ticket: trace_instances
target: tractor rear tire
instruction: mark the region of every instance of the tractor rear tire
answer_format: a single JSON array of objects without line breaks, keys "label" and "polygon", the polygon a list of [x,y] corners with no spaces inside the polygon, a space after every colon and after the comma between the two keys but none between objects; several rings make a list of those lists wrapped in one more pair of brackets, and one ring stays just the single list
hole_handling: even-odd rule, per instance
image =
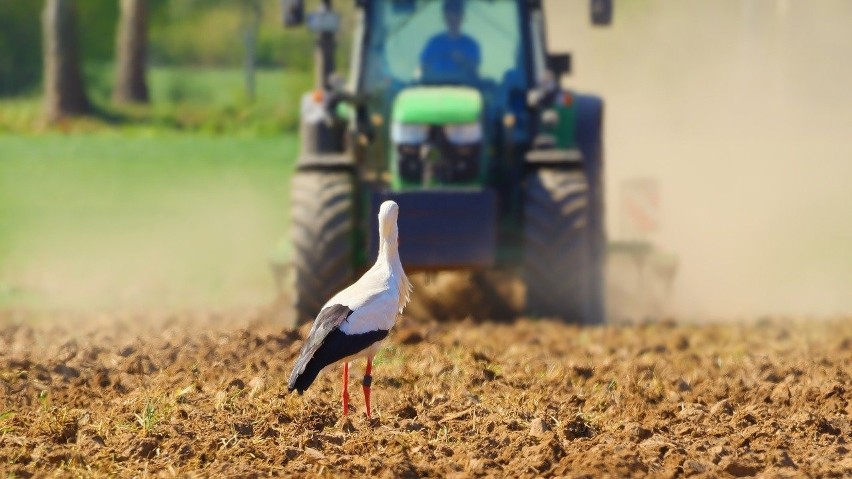
[{"label": "tractor rear tire", "polygon": [[296,327],[314,319],[322,306],[331,296],[348,285],[353,276],[354,182],[353,173],[346,171],[330,170],[320,171],[298,171],[292,180],[291,221],[291,231],[293,246],[293,268],[294,274],[293,305]]},{"label": "tractor rear tire", "polygon": [[539,168],[528,175],[526,180],[524,202],[524,270],[527,293],[527,310],[530,314],[541,317],[558,317],[570,322],[578,322],[584,324],[597,324],[603,321],[600,295],[595,294],[596,280],[594,251],[589,187],[583,171],[557,168]]}]

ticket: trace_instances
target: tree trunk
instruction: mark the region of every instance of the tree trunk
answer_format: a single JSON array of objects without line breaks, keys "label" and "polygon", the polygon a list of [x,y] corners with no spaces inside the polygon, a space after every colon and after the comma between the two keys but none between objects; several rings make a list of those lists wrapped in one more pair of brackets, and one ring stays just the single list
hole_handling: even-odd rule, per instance
[{"label": "tree trunk", "polygon": [[44,41],[44,112],[46,120],[52,124],[64,116],[86,114],[92,109],[86,94],[81,73],[77,42],[75,5],[74,0],[46,0],[42,18]]},{"label": "tree trunk", "polygon": [[261,20],[262,10],[260,2],[256,0],[244,0],[243,5],[243,31],[245,52],[244,63],[245,86],[247,98],[251,101],[254,101],[256,97],[256,81],[255,77],[256,71],[257,38]]},{"label": "tree trunk", "polygon": [[113,102],[118,103],[146,103],[150,100],[146,79],[147,21],[147,0],[120,0],[120,7],[121,11],[116,40],[116,82],[113,94]]}]

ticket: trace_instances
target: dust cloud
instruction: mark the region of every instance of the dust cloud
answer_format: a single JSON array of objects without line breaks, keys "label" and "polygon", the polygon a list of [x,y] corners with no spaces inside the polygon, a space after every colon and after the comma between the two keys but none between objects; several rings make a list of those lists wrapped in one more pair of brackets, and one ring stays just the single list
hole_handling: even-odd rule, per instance
[{"label": "dust cloud", "polygon": [[852,3],[841,0],[814,2],[784,0],[616,1],[615,22],[610,28],[598,29],[590,26],[587,1],[552,0],[547,3],[550,49],[573,52],[575,73],[564,82],[572,88],[602,94],[607,100],[606,123],[608,225],[611,237],[619,237],[618,184],[632,177],[655,177],[660,185],[662,223],[655,240],[681,258],[673,299],[674,312],[684,316],[733,318],[757,314],[832,315],[852,311],[852,190],[846,184],[852,176],[852,31],[847,24],[852,15]]}]

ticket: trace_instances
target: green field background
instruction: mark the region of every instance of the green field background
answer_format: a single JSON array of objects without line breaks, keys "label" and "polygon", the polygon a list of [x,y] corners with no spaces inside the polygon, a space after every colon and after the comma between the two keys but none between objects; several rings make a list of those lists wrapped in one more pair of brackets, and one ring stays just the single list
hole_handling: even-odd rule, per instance
[{"label": "green field background", "polygon": [[293,169],[297,142],[293,134],[261,136],[217,136],[201,134],[129,134],[124,130],[72,135],[51,134],[32,136],[0,135],[0,305],[85,308],[142,307],[227,307],[271,300],[274,293],[267,258],[286,229],[288,179]]},{"label": "green field background", "polygon": [[[294,131],[298,125],[299,102],[302,94],[312,87],[312,79],[309,73],[279,70],[259,70],[256,75],[256,98],[252,101],[246,97],[243,72],[238,68],[155,67],[150,70],[148,79],[151,97],[150,106],[115,106],[110,103],[113,69],[110,64],[87,66],[88,92],[96,108],[94,115],[77,119],[60,125],[59,129],[71,133],[111,132],[151,134],[162,132],[199,132],[209,134],[248,135],[259,136],[280,134]],[[0,98],[0,134],[29,134],[45,130],[41,117],[42,104],[40,94]]]}]

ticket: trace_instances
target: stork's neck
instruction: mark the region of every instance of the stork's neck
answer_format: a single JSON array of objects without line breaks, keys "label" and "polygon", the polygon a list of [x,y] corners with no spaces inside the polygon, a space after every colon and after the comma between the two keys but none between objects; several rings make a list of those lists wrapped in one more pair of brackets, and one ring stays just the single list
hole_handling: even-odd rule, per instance
[{"label": "stork's neck", "polygon": [[391,233],[380,238],[378,255],[377,259],[377,263],[382,263],[393,266],[400,262],[398,248],[398,233],[395,228]]},{"label": "stork's neck", "polygon": [[403,269],[399,255],[398,248],[397,231],[394,227],[392,234],[384,236],[380,239],[378,256],[374,267],[382,276],[387,275],[388,280],[395,286],[399,296],[399,312],[401,313],[410,296],[410,283]]},{"label": "stork's neck", "polygon": [[410,297],[410,283],[403,269],[399,255],[398,246],[398,230],[395,224],[390,228],[380,228],[382,234],[379,241],[379,249],[376,263],[373,267],[374,271],[383,276],[385,275],[395,286],[399,295],[399,310],[400,314]]}]

